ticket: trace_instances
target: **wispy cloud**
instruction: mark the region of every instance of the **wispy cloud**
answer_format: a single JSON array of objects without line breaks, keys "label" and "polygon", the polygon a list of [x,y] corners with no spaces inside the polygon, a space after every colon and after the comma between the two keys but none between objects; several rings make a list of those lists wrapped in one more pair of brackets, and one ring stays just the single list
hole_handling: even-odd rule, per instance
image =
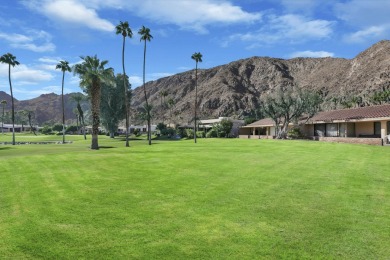
[{"label": "wispy cloud", "polygon": [[[37,69],[33,69],[28,67],[24,64],[20,64],[19,66],[15,66],[12,70],[11,77],[12,75],[12,81],[14,85],[34,85],[42,82],[46,82],[51,80],[55,77],[52,74],[44,70]],[[0,64],[0,76],[4,77],[8,76],[8,66],[4,64]]]},{"label": "wispy cloud", "polygon": [[301,51],[295,52],[289,55],[290,58],[303,57],[324,58],[325,57],[334,57],[334,53],[329,52],[325,51],[315,51],[307,50],[305,51]]},{"label": "wispy cloud", "polygon": [[2,39],[9,43],[12,48],[16,48],[29,50],[35,52],[51,52],[55,50],[56,46],[51,42],[52,38],[50,34],[42,30],[33,30],[29,29],[31,30],[26,30],[27,35],[15,33],[8,33],[0,32],[0,39]]},{"label": "wispy cloud", "polygon": [[267,18],[266,24],[262,26],[259,30],[252,32],[234,34],[230,36],[222,42],[222,47],[227,47],[232,41],[240,41],[250,43],[248,47],[251,48],[261,46],[261,44],[270,44],[280,42],[289,41],[289,43],[301,43],[307,41],[327,38],[331,36],[333,32],[334,21],[330,21],[317,19],[310,19],[303,16],[290,14],[288,15],[279,16],[273,15],[269,15]]},{"label": "wispy cloud", "polygon": [[368,40],[375,39],[380,39],[385,37],[387,29],[385,26],[372,26],[370,27],[353,33],[347,34],[345,35],[344,40],[348,42],[356,43],[360,42],[364,42]]}]

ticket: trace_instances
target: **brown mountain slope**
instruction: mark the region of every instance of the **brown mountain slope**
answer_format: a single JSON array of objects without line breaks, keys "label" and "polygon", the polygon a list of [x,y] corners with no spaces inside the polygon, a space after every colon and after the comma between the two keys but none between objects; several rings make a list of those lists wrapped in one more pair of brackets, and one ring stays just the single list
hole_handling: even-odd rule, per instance
[{"label": "brown mountain slope", "polygon": [[[34,119],[37,124],[41,125],[46,122],[57,123],[62,123],[62,114],[61,95],[51,93],[49,94],[43,94],[38,97],[29,100],[25,100],[19,101],[15,99],[15,112],[23,110],[33,111],[35,115]],[[65,116],[67,124],[76,124],[76,117],[73,111],[76,107],[77,103],[70,98],[74,93],[64,95],[65,107]],[[11,111],[11,97],[7,93],[0,91],[0,100],[7,100],[7,105],[4,111]],[[88,102],[83,100],[82,106],[84,110],[88,109]]]},{"label": "brown mountain slope", "polygon": [[[326,99],[348,95],[368,96],[373,90],[385,89],[390,87],[390,40],[379,42],[350,60],[339,58],[296,58],[287,60],[264,57],[256,57],[235,61],[228,64],[205,70],[198,70],[198,109],[201,118],[223,116],[234,116],[241,117],[259,107],[259,96],[281,85],[288,85],[296,84],[314,91],[321,90]],[[173,110],[175,121],[185,123],[192,119],[195,93],[194,86],[195,71],[193,70],[146,83],[147,92],[154,109],[154,122],[160,122],[163,118],[169,118],[170,111],[165,103],[171,97],[175,104]],[[133,105],[139,108],[143,106],[144,100],[142,87],[134,89]],[[160,95],[162,91],[167,91],[169,96],[162,100]]]},{"label": "brown mountain slope", "polygon": [[[305,87],[314,91],[321,90],[327,100],[336,97],[352,95],[367,98],[374,90],[390,89],[390,40],[379,42],[352,59],[332,58],[296,58],[287,60],[265,57],[254,57],[240,60],[212,68],[198,71],[198,113],[200,118],[227,116],[243,117],[259,107],[259,96],[281,85],[290,85],[295,84]],[[194,87],[195,70],[185,72],[146,83],[147,92],[153,107],[153,123],[161,122],[164,118],[167,123],[172,113],[173,122],[186,123],[192,121],[195,95]],[[52,93],[42,95],[31,100],[15,101],[15,110],[31,110],[35,112],[37,124],[41,124],[48,121],[61,123],[61,96]],[[65,98],[67,123],[75,122],[75,116],[72,111],[77,105],[69,99],[71,94],[66,94]],[[143,89],[140,87],[133,90],[133,108],[140,110],[144,103]],[[6,99],[9,104],[6,109],[10,109],[10,95],[0,90],[0,100]],[[172,97],[175,106],[170,110],[166,103]],[[160,94],[165,90],[170,94],[163,99]],[[88,102],[84,102],[83,109],[88,110]],[[132,123],[137,123],[133,119]]]}]

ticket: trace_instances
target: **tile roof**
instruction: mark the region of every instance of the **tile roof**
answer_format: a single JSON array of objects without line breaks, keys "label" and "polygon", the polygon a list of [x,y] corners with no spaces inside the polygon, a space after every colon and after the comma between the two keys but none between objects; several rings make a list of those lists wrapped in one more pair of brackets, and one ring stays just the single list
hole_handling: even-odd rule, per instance
[{"label": "tile roof", "polygon": [[378,118],[390,118],[390,104],[386,104],[384,105],[369,106],[350,109],[345,109],[328,111],[320,112],[311,118],[307,123],[323,122],[344,121],[358,121],[363,119]]},{"label": "tile roof", "polygon": [[[390,104],[385,104],[383,105],[369,106],[350,109],[344,109],[328,111],[320,112],[308,120],[307,124],[313,124],[322,122],[347,121],[360,121],[365,119],[390,118]],[[265,118],[243,127],[259,127],[274,126],[274,121],[270,118]],[[301,120],[302,123],[306,122],[306,120]]]},{"label": "tile roof", "polygon": [[257,127],[268,126],[272,126],[274,125],[274,121],[270,118],[265,118],[247,125],[247,126],[244,127]]}]

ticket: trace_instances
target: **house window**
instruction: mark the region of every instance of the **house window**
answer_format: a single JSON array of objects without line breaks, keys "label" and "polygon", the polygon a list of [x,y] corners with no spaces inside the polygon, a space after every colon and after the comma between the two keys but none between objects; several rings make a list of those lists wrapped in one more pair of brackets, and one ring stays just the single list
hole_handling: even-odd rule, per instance
[{"label": "house window", "polygon": [[314,127],[314,136],[318,136],[322,137],[325,136],[325,124],[315,124]]},{"label": "house window", "polygon": [[374,122],[374,135],[377,136],[381,136],[381,122]]},{"label": "house window", "polygon": [[389,135],[390,133],[390,121],[387,121],[387,135]]},{"label": "house window", "polygon": [[328,124],[326,124],[326,136],[333,137],[337,137],[338,135],[338,124],[332,123]]}]

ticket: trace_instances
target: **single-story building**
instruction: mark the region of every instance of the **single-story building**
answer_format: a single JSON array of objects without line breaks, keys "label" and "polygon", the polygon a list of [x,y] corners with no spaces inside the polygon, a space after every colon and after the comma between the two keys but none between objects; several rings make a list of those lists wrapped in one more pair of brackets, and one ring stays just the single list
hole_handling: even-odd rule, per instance
[{"label": "single-story building", "polygon": [[[31,129],[29,125],[23,125],[15,124],[14,127],[15,132],[17,132],[30,131]],[[0,132],[12,132],[13,126],[12,124],[2,124],[0,121]]]},{"label": "single-story building", "polygon": [[[303,134],[308,138],[316,140],[338,142],[361,143],[380,145],[388,142],[390,133],[390,104],[370,106],[348,109],[344,109],[320,112],[308,120],[300,121],[298,126]],[[266,118],[240,128],[240,138],[274,138],[275,132],[275,126],[273,120]]]},{"label": "single-story building", "polygon": [[228,117],[220,117],[217,119],[213,119],[199,120],[198,123],[198,128],[201,132],[202,129],[207,131],[213,127],[213,125],[220,123],[223,119],[226,119],[232,122],[233,124],[232,129],[230,133],[230,136],[234,137],[238,136],[240,127],[244,125],[244,120],[240,120],[232,119]]}]

